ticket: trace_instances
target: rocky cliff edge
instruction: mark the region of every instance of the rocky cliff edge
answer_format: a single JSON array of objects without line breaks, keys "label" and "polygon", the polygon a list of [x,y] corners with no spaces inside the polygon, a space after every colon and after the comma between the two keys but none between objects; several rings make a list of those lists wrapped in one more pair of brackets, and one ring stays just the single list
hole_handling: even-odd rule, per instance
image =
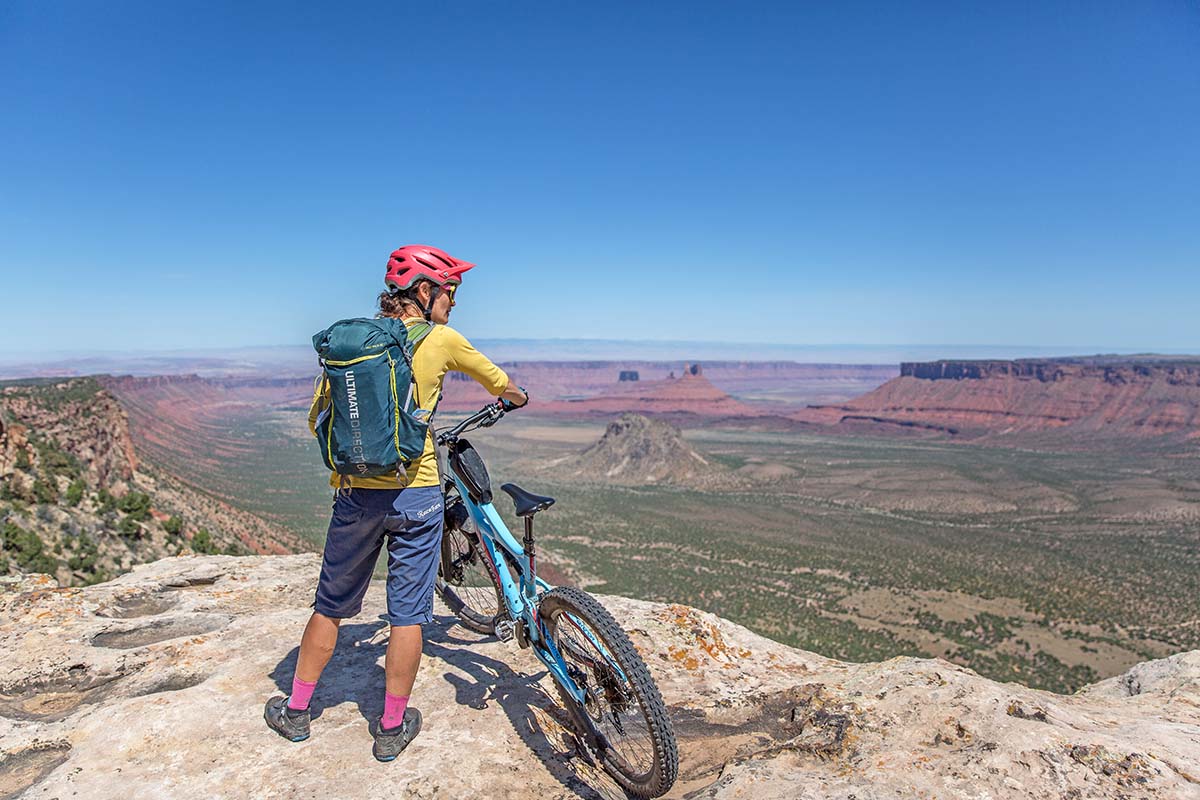
[{"label": "rocky cliff edge", "polygon": [[[413,699],[425,716],[425,730],[398,762],[380,765],[371,758],[368,721],[381,713],[386,623],[368,612],[343,624],[339,648],[314,698],[313,738],[290,744],[265,728],[261,716],[264,699],[288,688],[319,565],[314,555],[265,557],[178,557],[142,566],[114,581],[85,588],[58,588],[47,578],[34,576],[0,581],[0,798],[284,797],[297,798],[621,797],[615,786],[577,757],[545,672],[527,651],[467,632],[440,605],[430,628]],[[1145,664],[1068,697],[990,681],[945,661],[905,658],[851,665],[790,648],[696,609],[603,596],[602,600],[630,632],[661,688],[678,734],[682,766],[672,798],[756,798],[1200,798],[1200,650]],[[364,608],[383,610],[383,587],[373,584]]]}]

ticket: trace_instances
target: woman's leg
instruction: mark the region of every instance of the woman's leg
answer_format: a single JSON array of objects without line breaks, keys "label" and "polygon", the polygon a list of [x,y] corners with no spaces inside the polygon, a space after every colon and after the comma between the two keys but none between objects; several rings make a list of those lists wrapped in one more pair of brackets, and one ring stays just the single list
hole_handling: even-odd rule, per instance
[{"label": "woman's leg", "polygon": [[296,679],[309,683],[316,684],[335,649],[341,619],[333,618],[314,612],[306,626],[301,642],[295,675]]},{"label": "woman's leg", "polygon": [[388,614],[391,627],[385,665],[386,681],[385,708],[380,728],[390,730],[402,724],[421,658],[423,640],[421,626],[432,621],[433,586],[436,577],[443,523],[443,501],[440,487],[409,487],[400,492],[393,505],[394,512],[386,524],[389,529],[389,573],[387,585]]},{"label": "woman's leg", "polygon": [[386,693],[398,697],[410,695],[420,663],[423,642],[421,625],[396,626],[391,627],[385,662]]},{"label": "woman's leg", "polygon": [[309,704],[319,679],[336,647],[340,620],[358,615],[383,541],[383,519],[390,509],[396,491],[359,489],[337,493],[326,539],[314,605],[314,609],[303,634],[290,694],[286,698],[274,697],[267,701],[264,715],[267,725],[294,743],[309,738]]},{"label": "woman's leg", "polygon": [[326,538],[313,612],[307,624],[301,642],[289,705],[294,710],[305,710],[321,675],[336,647],[340,620],[359,614],[382,543],[382,522],[395,494],[392,490],[357,490],[337,493]]}]

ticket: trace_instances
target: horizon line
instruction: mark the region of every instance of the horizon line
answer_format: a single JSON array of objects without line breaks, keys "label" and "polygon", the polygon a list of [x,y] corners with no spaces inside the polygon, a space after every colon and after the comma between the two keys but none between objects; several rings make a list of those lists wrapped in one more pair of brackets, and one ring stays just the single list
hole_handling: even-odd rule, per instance
[{"label": "horizon line", "polygon": [[[506,345],[516,344],[665,346],[734,348],[745,347],[810,350],[823,349],[867,350],[872,349],[925,349],[944,348],[995,349],[1040,351],[1057,350],[1067,357],[1110,355],[1200,355],[1200,347],[1144,347],[1124,345],[1094,345],[940,342],[927,343],[917,342],[838,342],[806,343],[665,339],[608,339],[563,337],[543,338],[521,337],[479,337],[473,342]],[[271,350],[310,350],[309,346],[298,344],[261,344],[257,345],[195,346],[162,349],[22,350],[0,350],[0,361],[27,363],[38,358],[55,357],[78,359],[113,357],[147,357],[209,354]],[[742,360],[762,360],[752,358]]]}]

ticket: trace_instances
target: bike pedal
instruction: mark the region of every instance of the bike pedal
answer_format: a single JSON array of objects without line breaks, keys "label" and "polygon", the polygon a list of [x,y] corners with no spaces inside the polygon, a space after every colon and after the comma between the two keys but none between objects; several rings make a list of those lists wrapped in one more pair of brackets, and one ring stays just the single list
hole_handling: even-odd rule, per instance
[{"label": "bike pedal", "polygon": [[501,642],[508,642],[514,639],[515,633],[515,624],[510,620],[502,620],[495,623],[495,634]]}]

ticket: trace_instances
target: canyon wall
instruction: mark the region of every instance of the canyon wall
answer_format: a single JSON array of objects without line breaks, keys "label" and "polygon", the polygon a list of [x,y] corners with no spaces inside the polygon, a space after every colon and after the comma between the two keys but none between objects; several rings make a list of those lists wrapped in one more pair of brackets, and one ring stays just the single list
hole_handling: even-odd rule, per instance
[{"label": "canyon wall", "polygon": [[846,403],[817,407],[797,416],[807,421],[846,426],[867,423],[880,428],[903,427],[970,435],[1008,434],[1057,430],[1080,434],[1146,437],[1168,435],[1195,436],[1200,430],[1200,359],[1094,357],[1045,360],[992,361],[942,361],[902,364],[900,376],[864,395]]}]

